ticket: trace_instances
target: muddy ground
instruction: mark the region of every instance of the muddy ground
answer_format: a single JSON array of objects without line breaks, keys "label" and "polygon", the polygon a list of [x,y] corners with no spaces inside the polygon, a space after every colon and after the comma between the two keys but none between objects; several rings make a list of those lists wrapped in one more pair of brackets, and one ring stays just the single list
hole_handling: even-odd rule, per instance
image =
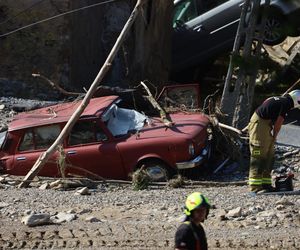
[{"label": "muddy ground", "polygon": [[[182,218],[185,197],[190,193],[196,191],[201,191],[209,198],[213,208],[204,224],[210,249],[300,249],[300,214],[299,210],[300,202],[300,196],[294,196],[262,195],[254,197],[250,196],[246,185],[233,185],[221,183],[217,185],[206,184],[202,185],[197,184],[175,189],[170,187],[158,186],[151,186],[146,190],[134,191],[131,185],[109,184],[99,184],[93,188],[89,188],[90,194],[84,195],[77,195],[74,189],[57,190],[49,189],[43,190],[39,188],[45,182],[50,183],[50,180],[33,182],[30,188],[18,189],[10,177],[4,177],[6,184],[1,184],[0,195],[0,249],[161,249],[173,249],[174,241],[174,234]],[[53,216],[63,212],[73,217],[59,223],[30,227],[21,222],[25,215],[36,213],[48,214]],[[296,188],[300,188],[299,181],[295,181]]]}]

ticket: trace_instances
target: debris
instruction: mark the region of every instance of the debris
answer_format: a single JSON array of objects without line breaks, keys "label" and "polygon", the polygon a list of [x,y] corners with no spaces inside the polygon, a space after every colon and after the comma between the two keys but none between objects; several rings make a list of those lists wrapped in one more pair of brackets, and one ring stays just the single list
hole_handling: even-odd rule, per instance
[{"label": "debris", "polygon": [[150,177],[144,168],[144,166],[142,166],[142,167],[138,169],[133,173],[132,177],[132,181],[133,189],[136,190],[140,190],[147,189],[151,181],[151,179]]},{"label": "debris", "polygon": [[151,93],[149,89],[145,83],[143,82],[141,82],[141,84],[145,89],[147,91],[148,95],[147,97],[149,101],[150,101],[154,108],[158,109],[160,113],[160,116],[162,120],[166,127],[172,127],[174,124],[170,119],[167,114],[166,112],[155,99]]},{"label": "debris", "polygon": [[168,186],[174,188],[179,188],[184,186],[185,184],[184,178],[180,175],[179,175],[175,178],[173,178],[168,181]]}]

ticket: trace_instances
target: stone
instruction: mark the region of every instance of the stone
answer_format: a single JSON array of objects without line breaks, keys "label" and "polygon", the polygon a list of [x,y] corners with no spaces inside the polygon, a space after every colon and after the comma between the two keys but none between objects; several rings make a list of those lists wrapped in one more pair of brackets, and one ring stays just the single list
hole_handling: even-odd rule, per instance
[{"label": "stone", "polygon": [[30,227],[32,227],[36,226],[49,224],[51,223],[50,216],[51,215],[47,214],[43,213],[45,214],[31,214],[22,218],[21,222]]},{"label": "stone", "polygon": [[87,187],[83,187],[85,188],[82,188],[76,191],[75,195],[90,195],[91,193]]},{"label": "stone", "polygon": [[260,212],[256,215],[259,217],[275,217],[276,215],[274,211],[262,211],[264,212]]},{"label": "stone", "polygon": [[226,216],[227,212],[223,209],[218,209],[215,214],[216,218],[220,220],[221,220],[221,221],[226,219]]},{"label": "stone", "polygon": [[29,210],[26,210],[23,212],[24,216],[31,215],[29,214],[34,214],[34,212],[33,211],[28,209]]},{"label": "stone", "polygon": [[4,104],[0,104],[0,110],[4,110],[5,109],[5,105]]},{"label": "stone", "polygon": [[0,176],[0,183],[5,183],[5,177]]},{"label": "stone", "polygon": [[238,207],[229,211],[228,212],[226,215],[226,217],[240,217],[242,212],[242,208],[240,207]]},{"label": "stone", "polygon": [[285,209],[285,206],[283,205],[278,205],[277,204],[276,209],[280,211]]},{"label": "stone", "polygon": [[84,208],[86,209],[81,209],[83,210],[79,211],[79,214],[83,215],[82,214],[93,212],[92,211],[92,209]]},{"label": "stone", "polygon": [[86,218],[85,221],[93,223],[97,222],[101,222],[102,221],[97,218],[93,216],[90,216]]},{"label": "stone", "polygon": [[0,202],[0,209],[4,208],[9,206],[9,204],[5,202]]},{"label": "stone", "polygon": [[62,183],[62,181],[61,180],[57,180],[55,181],[50,183],[49,186],[50,188],[54,188],[61,185]]},{"label": "stone", "polygon": [[74,214],[70,214],[62,212],[60,212],[56,215],[51,217],[51,221],[54,223],[58,223],[69,222],[76,219],[78,217]]},{"label": "stone", "polygon": [[294,203],[288,200],[288,199],[284,197],[282,198],[275,203],[277,205],[294,205]]},{"label": "stone", "polygon": [[49,188],[49,183],[45,183],[43,184],[38,188],[41,190],[45,190]]}]

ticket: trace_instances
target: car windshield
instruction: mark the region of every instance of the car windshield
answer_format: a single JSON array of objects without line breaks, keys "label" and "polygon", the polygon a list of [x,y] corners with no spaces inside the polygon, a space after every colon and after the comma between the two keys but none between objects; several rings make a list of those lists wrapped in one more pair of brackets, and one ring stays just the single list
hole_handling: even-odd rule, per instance
[{"label": "car windshield", "polygon": [[4,141],[7,133],[7,129],[6,131],[0,132],[0,148],[2,148]]},{"label": "car windshield", "polygon": [[173,27],[175,27],[177,26],[177,22],[180,21],[183,23],[184,23],[196,17],[197,15],[197,9],[196,4],[194,0],[187,0],[181,2],[177,5],[175,6],[174,10],[173,23]]},{"label": "car windshield", "polygon": [[114,136],[118,136],[126,134],[130,131],[134,131],[139,130],[144,126],[148,119],[148,117],[134,110],[129,109],[119,108],[117,105],[113,104],[102,116],[102,120],[106,123],[107,127],[113,135]]}]

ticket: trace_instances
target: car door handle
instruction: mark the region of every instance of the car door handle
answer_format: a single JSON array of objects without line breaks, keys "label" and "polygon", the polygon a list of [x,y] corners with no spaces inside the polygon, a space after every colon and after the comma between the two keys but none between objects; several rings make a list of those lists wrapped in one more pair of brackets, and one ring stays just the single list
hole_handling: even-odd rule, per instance
[{"label": "car door handle", "polygon": [[26,160],[26,157],[22,156],[16,158],[17,161],[21,161]]},{"label": "car door handle", "polygon": [[199,32],[203,30],[204,30],[204,28],[202,24],[200,25],[199,25],[193,28],[194,31]]},{"label": "car door handle", "polygon": [[73,155],[77,153],[77,151],[73,150],[72,151],[68,151],[67,154],[69,155]]}]

